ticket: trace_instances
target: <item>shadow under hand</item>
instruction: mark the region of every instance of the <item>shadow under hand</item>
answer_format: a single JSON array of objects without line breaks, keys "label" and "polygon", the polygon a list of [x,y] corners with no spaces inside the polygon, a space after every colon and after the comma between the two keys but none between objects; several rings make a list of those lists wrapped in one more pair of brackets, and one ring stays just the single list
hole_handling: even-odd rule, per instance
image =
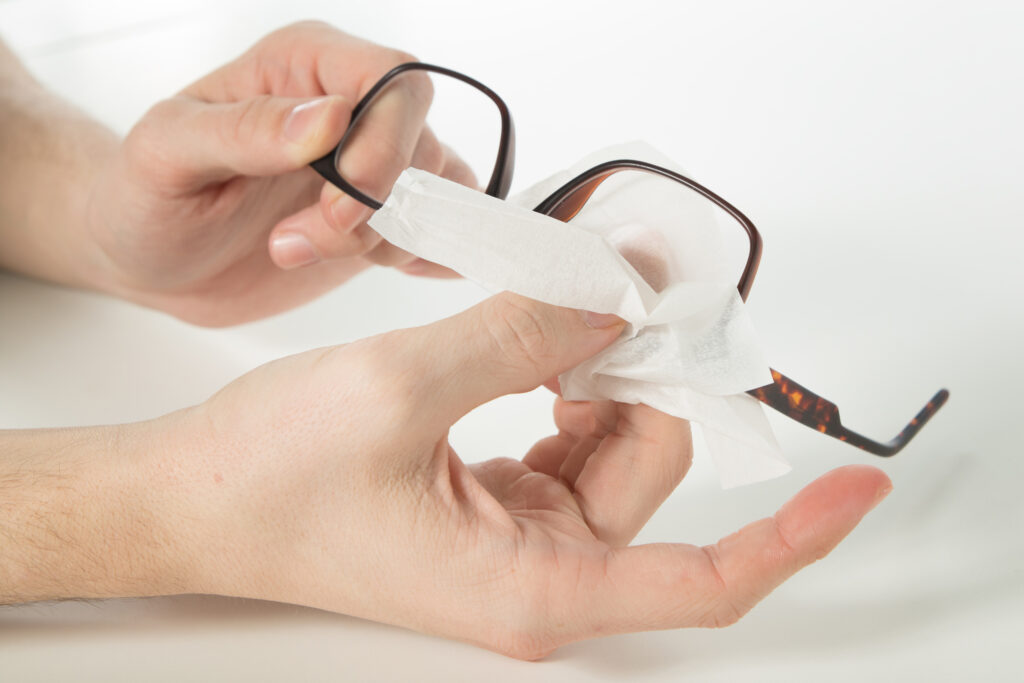
[{"label": "shadow under hand", "polygon": [[166,634],[186,630],[193,633],[196,629],[215,630],[226,628],[273,626],[280,627],[289,623],[307,625],[341,621],[358,622],[362,620],[311,608],[274,602],[206,595],[183,595],[166,597],[99,600],[75,600],[26,604],[10,607],[0,612],[0,630],[5,644],[58,633],[63,636],[84,637],[107,637],[123,634]]},{"label": "shadow under hand", "polygon": [[599,679],[616,680],[671,670],[675,674],[694,674],[722,669],[725,663],[735,661],[740,653],[745,662],[818,660],[831,657],[843,657],[888,643],[898,636],[925,631],[944,620],[960,619],[973,610],[1000,604],[1009,593],[1019,589],[1021,568],[1010,565],[987,573],[981,571],[970,584],[908,593],[898,600],[887,597],[876,601],[838,602],[831,604],[812,603],[795,597],[797,589],[793,589],[793,597],[778,594],[755,609],[736,625],[720,630],[683,630],[623,635],[571,644],[559,650],[548,659],[568,664]]}]

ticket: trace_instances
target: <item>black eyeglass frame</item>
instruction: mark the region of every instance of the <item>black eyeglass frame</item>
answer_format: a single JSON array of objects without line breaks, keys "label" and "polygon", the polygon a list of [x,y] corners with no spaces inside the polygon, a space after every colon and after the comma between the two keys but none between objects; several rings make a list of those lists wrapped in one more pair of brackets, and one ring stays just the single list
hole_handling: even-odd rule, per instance
[{"label": "black eyeglass frame", "polygon": [[515,136],[514,125],[508,107],[496,92],[473,78],[448,68],[420,62],[409,62],[397,66],[389,71],[361,98],[352,111],[348,128],[340,141],[330,152],[310,164],[323,178],[360,202],[376,211],[383,206],[383,202],[370,197],[352,185],[341,176],[338,170],[339,157],[350,136],[356,129],[356,125],[372,103],[392,81],[408,71],[425,71],[448,76],[474,87],[488,97],[497,107],[501,121],[499,146],[495,162],[485,193],[500,199],[506,198],[510,188],[514,170],[515,148]]}]

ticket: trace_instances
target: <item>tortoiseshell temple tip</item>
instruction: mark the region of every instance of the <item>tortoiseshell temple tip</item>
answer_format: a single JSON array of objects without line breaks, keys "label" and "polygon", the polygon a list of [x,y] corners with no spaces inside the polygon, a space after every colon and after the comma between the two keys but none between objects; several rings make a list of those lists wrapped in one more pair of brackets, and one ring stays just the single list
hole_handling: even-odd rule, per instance
[{"label": "tortoiseshell temple tip", "polygon": [[895,438],[884,444],[866,438],[839,425],[835,433],[828,431],[830,435],[880,457],[890,457],[901,451],[946,402],[950,396],[948,390],[942,389],[935,394],[929,401]]},{"label": "tortoiseshell temple tip", "polygon": [[939,390],[897,436],[887,443],[881,443],[867,438],[844,427],[840,422],[838,407],[773,369],[772,368],[773,383],[748,392],[754,397],[791,418],[811,428],[878,456],[889,457],[899,452],[920,430],[949,399],[949,391],[945,389]]},{"label": "tortoiseshell temple tip", "polygon": [[947,401],[949,397],[949,391],[941,388],[894,439],[885,445],[893,450],[889,453],[883,454],[885,457],[893,455],[903,448],[937,412]]}]

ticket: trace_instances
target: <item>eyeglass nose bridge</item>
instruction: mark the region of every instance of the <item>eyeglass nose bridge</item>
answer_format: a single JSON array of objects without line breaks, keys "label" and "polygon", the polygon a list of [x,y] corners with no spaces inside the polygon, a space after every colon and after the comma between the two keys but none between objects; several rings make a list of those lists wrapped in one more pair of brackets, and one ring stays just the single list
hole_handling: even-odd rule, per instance
[{"label": "eyeglass nose bridge", "polygon": [[562,186],[536,207],[534,211],[551,216],[566,223],[576,216],[602,182],[617,172],[625,170],[637,170],[665,177],[678,182],[705,197],[738,221],[748,235],[750,245],[745,266],[737,286],[741,298],[746,301],[757,273],[763,248],[761,235],[752,222],[739,210],[723,198],[697,182],[672,170],[644,161],[628,159],[621,159],[602,163],[580,174]]},{"label": "eyeglass nose bridge", "polygon": [[348,128],[336,146],[328,153],[309,165],[326,180],[365,205],[375,210],[384,206],[382,202],[367,195],[344,179],[338,171],[338,158],[349,137],[354,131],[357,123],[388,84],[403,73],[415,70],[436,73],[456,79],[473,87],[488,97],[497,107],[501,120],[498,153],[485,193],[504,200],[509,192],[514,171],[515,147],[515,137],[514,124],[508,107],[497,93],[482,83],[457,71],[440,66],[421,62],[407,62],[394,67],[378,80],[353,108]]}]

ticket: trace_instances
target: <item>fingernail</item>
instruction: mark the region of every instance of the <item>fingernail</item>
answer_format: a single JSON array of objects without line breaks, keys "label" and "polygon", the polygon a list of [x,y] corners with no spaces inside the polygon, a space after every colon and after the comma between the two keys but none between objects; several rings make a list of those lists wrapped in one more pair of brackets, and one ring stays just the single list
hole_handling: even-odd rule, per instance
[{"label": "fingernail", "polygon": [[323,97],[297,106],[290,112],[284,124],[283,137],[289,141],[299,143],[315,138],[317,133],[324,123],[326,113],[331,97]]},{"label": "fingernail", "polygon": [[271,243],[271,254],[275,264],[284,269],[288,270],[317,263],[321,258],[312,244],[305,236],[297,233],[284,233],[274,237]]},{"label": "fingernail", "polygon": [[352,230],[366,221],[372,213],[372,209],[346,194],[339,192],[339,196],[330,203],[330,211],[336,227],[345,230]]},{"label": "fingernail", "polygon": [[624,320],[613,314],[596,313],[588,311],[581,311],[582,316],[586,324],[591,328],[600,329],[608,328],[620,324],[624,324]]},{"label": "fingernail", "polygon": [[890,494],[893,489],[891,482],[877,492],[874,503],[872,505],[871,509],[874,509],[878,505]]}]

